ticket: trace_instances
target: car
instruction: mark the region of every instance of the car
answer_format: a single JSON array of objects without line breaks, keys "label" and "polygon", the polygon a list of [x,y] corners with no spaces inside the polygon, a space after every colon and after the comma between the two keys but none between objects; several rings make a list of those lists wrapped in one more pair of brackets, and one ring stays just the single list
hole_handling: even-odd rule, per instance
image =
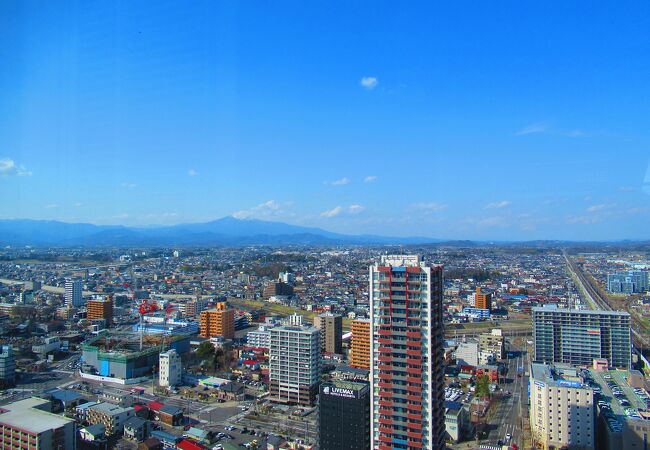
[{"label": "car", "polygon": [[513,438],[512,437],[511,433],[507,433],[505,436],[505,440],[508,441],[509,441]]}]

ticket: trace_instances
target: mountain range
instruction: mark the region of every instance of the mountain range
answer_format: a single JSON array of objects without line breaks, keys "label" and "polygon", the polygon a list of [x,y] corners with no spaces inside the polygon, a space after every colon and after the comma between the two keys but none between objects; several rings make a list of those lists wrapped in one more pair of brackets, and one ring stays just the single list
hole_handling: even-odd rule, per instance
[{"label": "mountain range", "polygon": [[57,221],[20,219],[0,220],[0,246],[11,246],[63,247],[72,246],[200,246],[221,245],[230,246],[253,245],[283,245],[292,244],[301,245],[372,244],[413,244],[442,242],[440,240],[423,237],[413,237],[403,238],[369,235],[349,235],[330,232],[319,228],[305,227],[279,222],[274,222],[251,219],[240,219],[230,216],[208,222],[144,228],[115,225],[97,225],[85,223],[68,223]]}]

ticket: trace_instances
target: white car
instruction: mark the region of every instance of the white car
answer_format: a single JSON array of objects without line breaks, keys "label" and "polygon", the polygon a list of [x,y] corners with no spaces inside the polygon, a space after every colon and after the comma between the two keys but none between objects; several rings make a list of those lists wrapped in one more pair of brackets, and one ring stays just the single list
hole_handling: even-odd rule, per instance
[{"label": "white car", "polygon": [[512,439],[512,435],[509,433],[508,432],[505,436],[505,440],[508,441],[510,441]]}]

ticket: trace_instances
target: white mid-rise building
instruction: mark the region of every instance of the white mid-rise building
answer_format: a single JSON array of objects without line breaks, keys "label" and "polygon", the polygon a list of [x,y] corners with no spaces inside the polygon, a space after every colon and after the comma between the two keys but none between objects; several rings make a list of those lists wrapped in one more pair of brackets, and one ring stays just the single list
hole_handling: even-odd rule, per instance
[{"label": "white mid-rise building", "polygon": [[165,387],[181,385],[182,369],[181,359],[177,352],[173,349],[159,354],[159,385]]},{"label": "white mid-rise building", "polygon": [[468,341],[466,342],[460,342],[455,352],[455,358],[458,365],[465,365],[476,366],[480,364],[479,353],[479,343],[476,341]]},{"label": "white mid-rise building", "polygon": [[595,416],[594,393],[592,389],[583,383],[575,368],[568,366],[554,366],[546,364],[535,363],[530,366],[530,422],[533,440],[541,450],[567,448],[578,450],[594,449],[595,445]]},{"label": "white mid-rise building", "polygon": [[251,347],[262,348],[270,348],[271,340],[271,327],[267,326],[260,326],[258,329],[247,333],[247,345]]},{"label": "white mid-rise building", "polygon": [[84,305],[84,302],[82,292],[83,285],[81,280],[65,279],[65,302],[66,306],[71,307],[79,307]]}]

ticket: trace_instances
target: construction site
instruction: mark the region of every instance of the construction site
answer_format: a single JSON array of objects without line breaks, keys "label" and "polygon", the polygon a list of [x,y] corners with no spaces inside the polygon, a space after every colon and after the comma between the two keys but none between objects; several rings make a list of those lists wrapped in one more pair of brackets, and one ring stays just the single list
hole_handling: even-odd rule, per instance
[{"label": "construction site", "polygon": [[159,352],[174,349],[181,356],[190,350],[190,335],[141,334],[109,332],[101,334],[83,343],[82,372],[86,374],[112,378],[125,381],[150,376],[158,368]]}]

